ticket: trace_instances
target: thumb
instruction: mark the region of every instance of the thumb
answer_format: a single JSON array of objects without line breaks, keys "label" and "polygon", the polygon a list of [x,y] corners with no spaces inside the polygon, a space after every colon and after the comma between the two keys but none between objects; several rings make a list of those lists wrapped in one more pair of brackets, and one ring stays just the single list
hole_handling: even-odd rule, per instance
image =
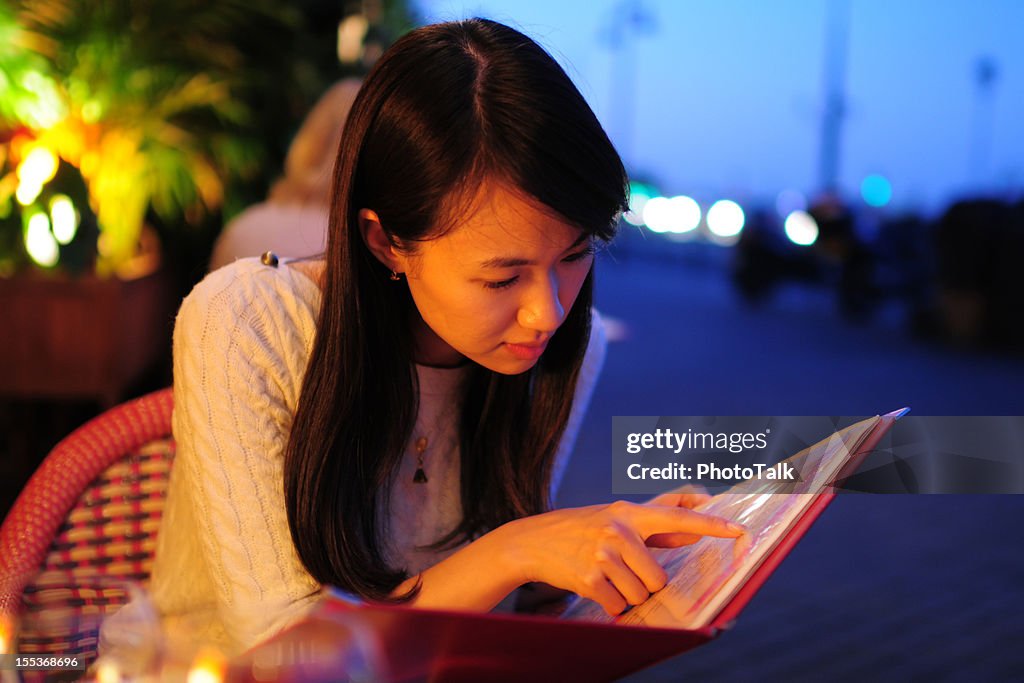
[{"label": "thumb", "polygon": [[681,507],[693,509],[702,505],[711,500],[711,496],[702,492],[674,492],[662,494],[649,501],[648,505],[659,505],[671,507]]}]

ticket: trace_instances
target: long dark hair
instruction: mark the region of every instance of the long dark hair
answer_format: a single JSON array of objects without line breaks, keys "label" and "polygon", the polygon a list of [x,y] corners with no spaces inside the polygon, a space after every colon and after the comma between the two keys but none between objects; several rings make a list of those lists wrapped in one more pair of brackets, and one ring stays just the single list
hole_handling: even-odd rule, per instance
[{"label": "long dark hair", "polygon": [[[317,581],[338,586],[371,599],[385,600],[408,575],[404,568],[388,566],[381,537],[389,487],[415,423],[418,393],[410,324],[415,308],[407,287],[390,281],[386,270],[365,245],[358,226],[359,209],[375,210],[388,235],[403,244],[434,238],[452,227],[453,204],[472,195],[486,179],[502,182],[521,191],[599,241],[613,238],[617,214],[625,208],[627,180],[623,165],[589,106],[558,64],[531,39],[508,27],[482,18],[422,27],[403,36],[385,53],[368,76],[350,112],[336,162],[322,302],[316,334],[286,452],[284,489],[292,537],[304,566]],[[462,522],[432,547],[451,547],[511,520],[547,510],[553,460],[568,418],[575,386],[589,337],[593,281],[591,270],[571,310],[533,370],[509,377],[473,364],[464,383],[459,422]]]}]

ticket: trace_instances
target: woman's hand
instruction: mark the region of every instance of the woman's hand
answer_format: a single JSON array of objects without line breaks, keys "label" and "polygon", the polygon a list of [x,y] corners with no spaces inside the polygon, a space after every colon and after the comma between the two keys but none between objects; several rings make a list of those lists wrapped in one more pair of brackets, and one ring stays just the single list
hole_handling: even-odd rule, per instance
[{"label": "woman's hand", "polygon": [[651,594],[665,586],[667,576],[647,547],[652,541],[662,547],[673,547],[690,543],[703,536],[734,538],[744,533],[743,527],[726,520],[689,510],[685,503],[699,504],[703,500],[685,496],[701,494],[665,494],[676,498],[659,497],[660,503],[637,504],[619,501],[610,504],[559,510],[513,521],[492,532],[501,539],[503,559],[514,567],[520,583],[539,581],[574,592],[599,604],[610,614],[617,615],[629,606],[643,603]]}]

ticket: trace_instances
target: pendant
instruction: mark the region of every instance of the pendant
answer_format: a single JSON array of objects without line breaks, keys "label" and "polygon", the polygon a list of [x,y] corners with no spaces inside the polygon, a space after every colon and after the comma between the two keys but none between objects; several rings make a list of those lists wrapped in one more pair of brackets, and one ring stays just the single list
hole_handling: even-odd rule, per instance
[{"label": "pendant", "polygon": [[428,481],[423,466],[423,456],[428,444],[428,441],[426,437],[420,437],[415,444],[415,448],[417,452],[417,461],[418,466],[413,479],[413,483],[427,483]]}]

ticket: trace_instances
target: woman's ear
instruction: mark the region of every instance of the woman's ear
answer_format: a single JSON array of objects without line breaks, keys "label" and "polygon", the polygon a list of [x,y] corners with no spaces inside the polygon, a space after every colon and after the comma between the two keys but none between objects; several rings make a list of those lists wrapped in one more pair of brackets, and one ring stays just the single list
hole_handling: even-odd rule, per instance
[{"label": "woman's ear", "polygon": [[389,239],[383,228],[378,215],[370,209],[360,209],[358,213],[359,226],[364,242],[377,259],[387,268],[394,271],[403,272],[405,264],[403,258]]}]

